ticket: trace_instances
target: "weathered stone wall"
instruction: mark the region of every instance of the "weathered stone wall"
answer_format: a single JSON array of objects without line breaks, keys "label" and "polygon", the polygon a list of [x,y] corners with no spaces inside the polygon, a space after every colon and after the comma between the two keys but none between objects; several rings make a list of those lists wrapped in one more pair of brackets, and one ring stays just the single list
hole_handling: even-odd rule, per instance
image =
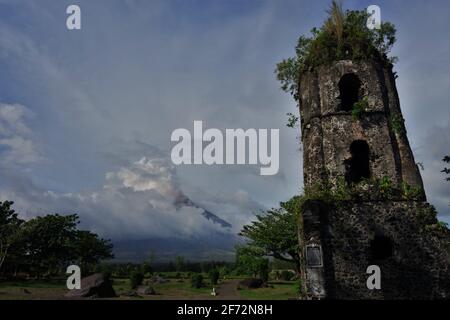
[{"label": "weathered stone wall", "polygon": [[379,65],[372,62],[354,62],[350,60],[342,60],[330,66],[322,66],[317,70],[318,78],[321,113],[322,117],[323,116],[344,112],[339,110],[339,98],[340,94],[338,84],[342,76],[349,73],[353,73],[358,76],[361,82],[361,86],[359,92],[360,97],[368,96],[368,112],[385,112],[385,104],[384,97],[382,93],[382,87],[377,69]]},{"label": "weathered stone wall", "polygon": [[310,186],[316,183],[322,183],[328,180],[327,179],[325,165],[325,161],[323,147],[323,138],[321,118],[317,117],[308,122],[308,129],[303,132],[303,149],[304,161],[303,165],[304,169],[304,182],[305,186]]},{"label": "weathered stone wall", "polygon": [[322,137],[322,145],[325,165],[331,185],[337,186],[339,177],[345,176],[345,169],[344,160],[351,158],[349,147],[354,140],[365,140],[368,144],[370,148],[370,167],[371,177],[375,179],[380,179],[386,176],[394,183],[400,183],[400,178],[397,174],[393,148],[389,142],[390,138],[388,122],[385,116],[379,113],[368,113],[367,115],[363,115],[363,119],[357,121],[353,120],[351,115],[344,114],[332,116],[322,117],[321,121],[323,134]]},{"label": "weathered stone wall", "polygon": [[[332,186],[336,186],[338,178],[345,175],[345,168],[344,161],[350,157],[349,147],[352,141],[359,140],[364,140],[369,144],[370,152],[370,174],[375,179],[380,179],[385,176],[398,185],[405,182],[414,187],[423,188],[422,180],[409,145],[401,112],[393,74],[391,69],[376,61],[353,62],[345,59],[330,66],[324,66],[316,70],[303,74],[299,85],[300,89],[300,106],[302,139],[304,147],[304,179],[306,188],[321,181],[328,181]],[[360,99],[367,97],[367,107],[359,119],[354,119],[349,111],[343,111],[339,109],[340,101],[339,82],[342,76],[349,73],[353,73],[358,77],[361,83],[358,95]],[[400,130],[392,125],[392,117],[395,113],[401,126]]]},{"label": "weathered stone wall", "polygon": [[[324,274],[326,286],[327,298],[348,299],[432,299],[450,297],[450,275],[448,250],[430,226],[434,226],[437,222],[428,203],[407,201],[391,202],[344,202],[330,206],[318,201],[309,201],[303,205],[303,239],[314,238],[323,247],[324,263]],[[392,240],[392,253],[390,257],[379,260],[371,258],[371,242],[375,237],[381,235]],[[381,290],[369,290],[366,285],[367,277],[366,270],[369,265],[378,265],[381,270]]]},{"label": "weathered stone wall", "polygon": [[[389,113],[391,115],[398,115],[401,122],[401,131],[393,130],[394,138],[392,143],[395,150],[398,150],[398,157],[400,174],[403,181],[412,186],[423,187],[423,182],[408,141],[406,128],[403,121],[398,94],[395,83],[395,77],[391,68],[383,68],[383,73],[380,77],[383,81],[383,86],[387,92],[385,92]],[[425,201],[425,194],[423,194],[424,199]]]},{"label": "weathered stone wall", "polygon": [[[320,244],[323,256],[323,267],[303,266],[302,276],[312,278],[305,282],[309,292],[324,292],[327,298],[348,299],[421,299],[450,298],[449,250],[448,245],[450,235],[437,226],[437,221],[423,191],[413,198],[406,196],[400,191],[387,196],[375,183],[366,196],[351,195],[349,199],[336,201],[332,204],[319,201],[307,201],[303,206],[299,233],[301,246],[315,248]],[[348,162],[351,157],[350,146],[354,140],[364,140],[369,148],[369,156],[364,158],[370,172],[370,178],[376,181],[386,177],[397,187],[405,184],[423,190],[422,180],[408,141],[392,68],[378,61],[354,62],[346,59],[301,75],[299,97],[304,164],[304,183],[306,188],[321,184],[336,190],[342,187],[340,180],[346,177],[349,169],[354,162]],[[339,86],[340,78],[349,73],[356,75],[360,85],[357,92],[357,100],[367,99],[365,110],[356,117],[352,116],[352,111],[342,107]],[[366,270],[369,265],[378,265],[381,269],[381,290],[369,290],[366,285],[367,277]],[[373,245],[377,236],[388,242],[392,253],[387,257],[380,258],[373,254]]]}]

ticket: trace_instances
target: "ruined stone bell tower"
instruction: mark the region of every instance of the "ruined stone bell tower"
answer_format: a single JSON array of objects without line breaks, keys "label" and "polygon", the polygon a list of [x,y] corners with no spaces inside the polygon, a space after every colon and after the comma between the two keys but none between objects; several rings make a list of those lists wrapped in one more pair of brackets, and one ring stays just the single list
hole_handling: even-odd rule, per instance
[{"label": "ruined stone bell tower", "polygon": [[[303,203],[300,233],[301,256],[305,262],[302,270],[307,296],[312,298],[363,299],[428,299],[449,297],[448,249],[437,231],[439,227],[433,209],[426,201],[422,180],[408,141],[398,98],[392,66],[374,59],[369,61],[343,60],[302,73],[299,85],[299,95],[305,190],[320,189],[333,195],[328,200],[321,198],[308,200]],[[367,268],[371,265],[379,266],[381,273],[381,288],[370,290],[367,286]]]}]

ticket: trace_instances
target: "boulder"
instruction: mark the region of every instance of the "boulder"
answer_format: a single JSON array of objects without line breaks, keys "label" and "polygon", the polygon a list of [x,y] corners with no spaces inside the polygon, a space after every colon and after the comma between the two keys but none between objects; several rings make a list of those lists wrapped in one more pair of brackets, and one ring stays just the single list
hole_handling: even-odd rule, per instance
[{"label": "boulder", "polygon": [[162,276],[156,275],[152,277],[150,281],[153,283],[164,283],[168,282],[168,280],[161,277]]},{"label": "boulder", "polygon": [[155,294],[155,290],[150,286],[148,286],[142,285],[138,287],[136,291],[138,295],[153,295]]},{"label": "boulder", "polygon": [[265,286],[265,282],[261,279],[257,278],[250,278],[242,280],[239,283],[239,287],[249,289],[253,289],[260,288],[264,286]]},{"label": "boulder", "polygon": [[105,298],[116,297],[116,294],[109,280],[105,278],[101,273],[97,273],[81,279],[81,289],[74,289],[69,291],[64,297],[71,298],[88,298],[86,297]]},{"label": "boulder", "polygon": [[131,291],[128,291],[121,293],[121,296],[130,297],[139,297],[138,293],[134,290],[129,290]]},{"label": "boulder", "polygon": [[31,294],[31,292],[25,288],[22,289],[23,293],[27,294]]}]

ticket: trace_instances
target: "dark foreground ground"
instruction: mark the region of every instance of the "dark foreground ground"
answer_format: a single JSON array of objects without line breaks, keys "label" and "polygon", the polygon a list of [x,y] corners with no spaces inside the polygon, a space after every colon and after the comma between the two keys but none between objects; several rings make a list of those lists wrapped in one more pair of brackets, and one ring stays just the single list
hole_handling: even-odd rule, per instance
[{"label": "dark foreground ground", "polygon": [[[189,279],[170,279],[165,283],[160,283],[150,284],[157,293],[154,295],[136,296],[130,297],[126,295],[131,290],[128,279],[115,278],[113,281],[113,286],[118,296],[116,299],[122,300],[127,299],[162,300],[210,299],[219,300],[234,300],[238,299],[243,300],[261,299],[268,300],[285,300],[297,297],[296,290],[297,286],[295,282],[279,281],[274,281],[269,283],[269,287],[256,289],[242,289],[238,288],[239,279],[222,279],[215,288],[218,296],[211,296],[212,287],[207,281],[204,287],[197,289],[191,287]],[[65,279],[53,280],[34,280],[0,281],[0,300],[53,300],[64,299],[64,294],[68,291],[65,285]]]}]

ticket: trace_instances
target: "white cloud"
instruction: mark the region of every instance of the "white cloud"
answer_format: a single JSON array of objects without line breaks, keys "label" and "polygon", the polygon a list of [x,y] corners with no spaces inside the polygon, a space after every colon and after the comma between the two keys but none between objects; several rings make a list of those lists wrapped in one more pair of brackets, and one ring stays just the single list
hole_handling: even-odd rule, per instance
[{"label": "white cloud", "polygon": [[26,123],[26,120],[33,116],[30,110],[24,106],[17,104],[8,104],[0,103],[0,162],[3,164],[14,165],[18,164],[22,165],[32,163],[43,159],[40,155],[32,132]]},{"label": "white cloud", "polygon": [[[206,236],[219,233],[237,233],[242,226],[242,222],[248,222],[253,215],[261,207],[244,192],[238,192],[234,195],[225,195],[223,200],[216,196],[202,203],[205,207],[233,225],[233,229],[226,229],[202,216],[204,210],[190,203],[182,206],[176,205],[177,197],[184,196],[177,182],[175,169],[165,158],[143,158],[126,167],[121,167],[118,171],[107,173],[105,183],[99,190],[63,194],[59,194],[36,187],[26,179],[19,181],[16,176],[6,175],[5,187],[0,189],[0,200],[10,199],[14,200],[17,211],[23,213],[28,218],[41,214],[58,212],[63,214],[72,213],[77,213],[81,216],[82,225],[99,233],[104,236],[116,239],[136,239],[156,237],[167,238],[186,238]],[[242,212],[242,208],[247,208],[246,212]],[[209,198],[203,194],[201,198]],[[16,183],[9,181],[14,179]]]},{"label": "white cloud", "polygon": [[[1,73],[3,82],[11,85],[11,96],[18,96],[17,101],[36,101],[33,111],[41,118],[35,130],[41,133],[52,166],[29,172],[26,179],[11,178],[8,185],[4,180],[0,195],[16,201],[30,215],[48,212],[79,212],[85,224],[110,235],[190,235],[208,230],[210,226],[195,207],[175,209],[172,200],[181,189],[198,203],[236,226],[247,222],[259,206],[252,198],[269,207],[299,192],[302,183],[301,156],[295,131],[284,128],[286,112],[294,111],[295,103],[281,91],[273,73],[276,62],[293,54],[297,37],[319,23],[325,15],[326,2],[259,2],[250,10],[234,11],[238,7],[224,2],[207,3],[193,16],[180,5],[154,1],[112,1],[106,6],[94,1],[82,1],[82,9],[91,17],[80,32],[68,32],[61,17],[60,6],[52,1],[23,1],[19,8],[16,1],[1,0],[13,14],[0,22],[0,61],[11,71]],[[442,180],[440,159],[449,143],[431,138],[417,151],[426,130],[446,121],[448,114],[448,62],[448,43],[441,39],[449,20],[447,10],[435,11],[434,5],[417,2],[417,14],[392,8],[383,3],[383,10],[393,16],[399,30],[399,41],[394,54],[400,56],[398,88],[416,159],[425,163],[424,181],[429,200],[444,213],[448,206],[448,183]],[[156,147],[164,153],[168,152],[170,132],[175,128],[189,128],[198,119],[205,120],[208,127],[223,128],[281,128],[280,175],[268,178],[253,174],[253,167],[182,167],[176,172],[160,158],[152,156],[128,165],[121,162],[118,170],[116,159],[130,159],[147,152],[123,150],[137,140]],[[26,111],[15,123],[14,136],[0,136],[3,140],[2,159],[12,164],[12,159],[31,161],[36,155],[36,142],[26,123]],[[48,192],[51,187],[74,192],[65,194]],[[437,133],[432,137],[450,137],[448,130]],[[427,15],[420,25],[416,16],[424,14],[425,7]],[[440,144],[440,150],[431,156],[430,150]],[[77,191],[88,186],[95,191]],[[106,181],[100,180],[107,171]],[[355,2],[350,7],[362,7]],[[9,113],[5,119],[15,118]],[[104,157],[109,152],[115,157]]]},{"label": "white cloud", "polygon": [[423,178],[425,189],[430,203],[436,206],[439,214],[439,218],[450,223],[450,182],[446,181],[444,173],[441,172],[445,166],[445,164],[442,160],[444,156],[450,154],[450,125],[443,127],[436,126],[428,131],[427,135],[423,138],[423,144],[418,150],[417,154],[420,161],[423,161],[424,169],[421,173]]}]

